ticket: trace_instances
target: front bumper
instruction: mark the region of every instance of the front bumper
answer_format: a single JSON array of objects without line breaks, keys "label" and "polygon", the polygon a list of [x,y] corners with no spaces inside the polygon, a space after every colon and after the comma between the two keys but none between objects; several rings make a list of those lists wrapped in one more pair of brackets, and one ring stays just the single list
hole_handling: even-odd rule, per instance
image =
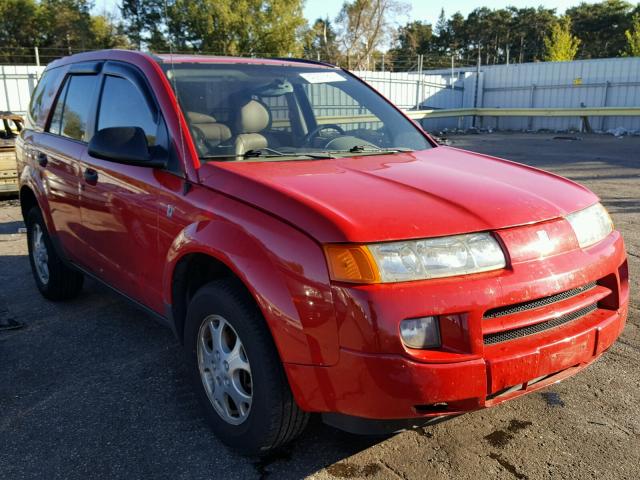
[{"label": "front bumper", "polygon": [[[380,420],[403,419],[424,419],[457,414],[488,407],[541,388],[574,374],[594,361],[611,346],[624,328],[628,309],[628,273],[623,241],[619,233],[615,232],[591,249],[574,251],[541,261],[524,262],[501,274],[478,274],[465,279],[419,282],[403,285],[382,285],[363,287],[335,287],[334,296],[342,322],[340,330],[341,348],[339,363],[331,366],[284,364],[291,388],[300,407],[304,410]],[[398,341],[397,326],[400,320],[425,315],[439,315],[444,348],[434,351],[410,351]],[[520,327],[527,324],[528,317],[557,318],[568,310],[582,308],[591,301],[593,308],[578,318],[555,327],[496,343],[487,342],[488,336],[500,328],[500,322],[514,321]],[[555,295],[591,282],[598,283],[593,289],[551,305],[536,306],[529,312],[519,312],[504,320],[487,319],[485,315],[488,310]],[[454,314],[458,323],[450,323],[448,315]]]}]

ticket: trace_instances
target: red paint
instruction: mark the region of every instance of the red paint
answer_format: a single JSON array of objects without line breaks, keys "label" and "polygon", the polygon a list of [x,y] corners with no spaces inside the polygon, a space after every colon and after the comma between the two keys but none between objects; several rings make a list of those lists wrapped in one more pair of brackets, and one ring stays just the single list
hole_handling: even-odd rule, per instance
[{"label": "red paint", "polygon": [[[588,249],[580,249],[569,225],[562,216],[597,202],[595,194],[570,181],[533,168],[448,147],[410,153],[316,161],[260,163],[199,163],[196,150],[170,84],[154,57],[136,52],[106,51],[81,54],[56,61],[48,68],[67,67],[77,61],[117,60],[138,66],[158,103],[178,155],[183,175],[140,167],[120,165],[89,157],[83,144],[68,145],[48,133],[25,131],[17,144],[22,188],[34,192],[52,233],[71,260],[162,316],[172,303],[176,266],[189,254],[203,254],[220,261],[240,279],[255,298],[272,333],[298,404],[308,411],[335,412],[371,418],[400,418],[456,413],[493,405],[569,376],[595,360],[614,342],[624,326],[629,298],[627,265],[623,240],[617,231]],[[330,282],[322,245],[329,242],[368,242],[429,237],[493,230],[510,260],[504,270],[459,277],[394,284],[349,285]],[[404,348],[397,331],[402,318],[439,315],[442,348],[422,351]],[[577,321],[544,332],[493,345],[484,345],[483,335],[545,321],[598,301],[598,309]],[[487,310],[537,299],[582,286],[597,280],[598,288],[548,306],[495,319],[482,319]],[[292,61],[173,56],[174,62],[255,63],[287,66]],[[34,150],[41,148],[67,160],[43,170],[35,161]],[[87,165],[99,171],[98,185],[85,184],[81,172]],[[552,241],[542,258],[537,244],[542,229]],[[517,384],[520,389],[501,396],[490,396]],[[534,386],[530,380],[548,375]]]}]

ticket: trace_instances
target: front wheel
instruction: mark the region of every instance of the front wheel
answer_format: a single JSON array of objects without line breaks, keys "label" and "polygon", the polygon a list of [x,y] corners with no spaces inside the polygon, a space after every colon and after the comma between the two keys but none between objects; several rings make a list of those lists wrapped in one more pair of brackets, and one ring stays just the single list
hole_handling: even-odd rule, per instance
[{"label": "front wheel", "polygon": [[185,349],[195,388],[208,420],[219,439],[227,445],[246,455],[265,454],[291,441],[303,431],[310,415],[299,409],[294,400],[273,341],[263,318],[254,301],[242,286],[233,281],[222,280],[212,282],[199,289],[189,304],[185,328]]}]

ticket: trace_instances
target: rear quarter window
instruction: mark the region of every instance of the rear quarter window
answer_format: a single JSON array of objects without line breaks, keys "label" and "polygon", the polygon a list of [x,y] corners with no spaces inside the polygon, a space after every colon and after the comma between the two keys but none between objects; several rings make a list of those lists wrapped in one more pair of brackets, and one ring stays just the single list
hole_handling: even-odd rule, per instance
[{"label": "rear quarter window", "polygon": [[43,131],[48,114],[50,110],[60,84],[64,70],[63,68],[54,68],[56,69],[46,70],[37,85],[32,95],[29,110],[26,117],[25,128],[34,130]]}]

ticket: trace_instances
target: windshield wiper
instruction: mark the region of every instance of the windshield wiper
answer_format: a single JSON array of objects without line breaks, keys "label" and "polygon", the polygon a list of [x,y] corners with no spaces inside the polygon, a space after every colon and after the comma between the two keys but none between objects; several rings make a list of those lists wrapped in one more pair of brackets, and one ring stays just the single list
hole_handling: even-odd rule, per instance
[{"label": "windshield wiper", "polygon": [[327,151],[323,151],[319,152],[284,152],[291,156],[301,156],[308,157],[314,159],[335,159],[336,157]]},{"label": "windshield wiper", "polygon": [[347,150],[331,150],[330,153],[373,153],[377,154],[396,153],[400,153],[413,152],[414,150],[407,148],[403,147],[399,147],[383,148],[373,145],[356,145],[351,148]]},{"label": "windshield wiper", "polygon": [[[317,160],[340,158],[333,154],[348,153],[365,153],[378,155],[392,153],[412,152],[413,150],[408,148],[400,147],[383,148],[373,145],[356,145],[347,150],[332,150],[313,152],[279,151],[268,147],[247,150],[242,156],[243,159],[262,158],[291,157],[305,157]],[[210,155],[200,156],[200,160],[226,160],[230,161],[237,160],[237,156],[232,154],[222,154],[220,155]]]},{"label": "windshield wiper", "polygon": [[[245,152],[242,156],[243,159],[260,158],[292,157],[307,157],[313,159],[333,159],[337,157],[326,151],[322,152],[283,152],[266,147],[265,148],[255,149],[251,149]],[[222,154],[220,155],[206,155],[198,157],[202,160],[227,160],[232,161],[237,159],[237,155],[227,154]]]},{"label": "windshield wiper", "polygon": [[374,150],[374,151],[378,151],[382,150],[381,148],[374,145],[354,145],[353,147],[349,149],[349,152],[354,153],[369,151]]},{"label": "windshield wiper", "polygon": [[[243,158],[249,158],[265,156],[286,156],[285,154],[276,150],[267,147],[263,147],[263,148],[247,150],[243,155]],[[264,155],[263,152],[268,152],[273,155]]]},{"label": "windshield wiper", "polygon": [[[325,159],[336,158],[328,152],[295,152],[297,151],[287,152],[289,151],[284,152],[278,151],[267,147],[259,149],[251,150],[244,153],[244,158],[261,157],[261,156],[268,157],[308,157],[314,159]],[[263,155],[262,152],[264,151],[272,153],[271,155]]]}]

